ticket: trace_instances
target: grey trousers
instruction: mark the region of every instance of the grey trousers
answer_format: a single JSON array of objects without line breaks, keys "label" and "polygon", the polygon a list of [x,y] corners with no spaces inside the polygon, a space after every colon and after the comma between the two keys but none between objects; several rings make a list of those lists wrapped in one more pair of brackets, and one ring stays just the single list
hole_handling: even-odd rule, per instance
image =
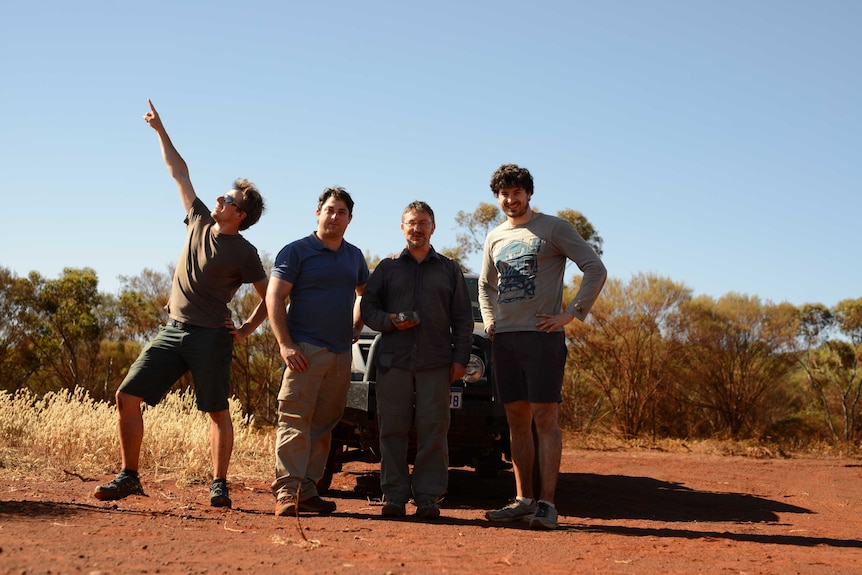
[{"label": "grey trousers", "polygon": [[[448,446],[447,437],[450,419],[449,398],[449,366],[419,371],[411,371],[395,368],[379,371],[376,386],[381,457],[381,487],[385,500],[404,505],[410,499],[411,489],[416,505],[426,502],[436,502],[446,491],[448,483]],[[407,459],[408,455],[409,432],[412,424],[416,424],[417,448],[411,481]]]}]

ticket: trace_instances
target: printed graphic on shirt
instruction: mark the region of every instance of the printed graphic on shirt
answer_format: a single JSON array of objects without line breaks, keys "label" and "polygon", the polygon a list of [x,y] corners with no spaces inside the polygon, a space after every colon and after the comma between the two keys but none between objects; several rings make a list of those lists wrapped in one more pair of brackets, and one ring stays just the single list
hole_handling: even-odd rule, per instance
[{"label": "printed graphic on shirt", "polygon": [[538,272],[538,255],[542,242],[541,238],[534,238],[529,241],[517,240],[506,245],[496,256],[496,266],[498,273],[498,303],[508,303],[521,300],[532,299],[535,295],[535,279]]}]

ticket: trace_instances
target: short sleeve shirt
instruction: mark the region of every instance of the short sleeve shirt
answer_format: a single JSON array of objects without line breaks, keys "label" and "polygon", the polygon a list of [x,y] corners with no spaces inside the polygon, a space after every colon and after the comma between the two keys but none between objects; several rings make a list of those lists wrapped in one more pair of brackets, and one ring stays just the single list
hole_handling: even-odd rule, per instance
[{"label": "short sleeve shirt", "polygon": [[219,234],[214,230],[215,223],[208,209],[200,199],[196,197],[186,219],[187,231],[186,239],[175,269],[170,297],[166,308],[171,318],[200,327],[224,327],[226,318],[231,317],[227,305],[242,284],[253,283],[267,277],[256,248],[239,234]]},{"label": "short sleeve shirt", "polygon": [[357,287],[367,284],[369,273],[364,256],[358,248],[343,240],[337,251],[330,250],[313,233],[306,237],[289,244],[282,249],[275,259],[272,276],[292,284],[289,306],[287,311],[288,327],[293,340],[324,347],[335,353],[343,353],[351,348],[353,336],[353,309]]}]

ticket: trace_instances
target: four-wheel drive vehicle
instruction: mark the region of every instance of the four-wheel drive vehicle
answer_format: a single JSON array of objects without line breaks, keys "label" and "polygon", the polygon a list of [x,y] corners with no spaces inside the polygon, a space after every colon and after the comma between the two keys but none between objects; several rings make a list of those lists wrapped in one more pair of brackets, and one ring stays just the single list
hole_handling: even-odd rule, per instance
[{"label": "four-wheel drive vehicle", "polygon": [[[496,477],[500,471],[510,467],[509,433],[503,406],[495,399],[491,371],[491,346],[483,327],[478,305],[478,278],[469,274],[466,278],[473,304],[474,328],[471,354],[465,377],[451,385],[450,396],[451,417],[448,438],[450,467],[473,467],[482,477]],[[329,487],[333,474],[340,471],[344,462],[353,461],[379,462],[379,450],[375,387],[377,372],[377,347],[381,334],[366,328],[357,343],[353,344],[353,368],[351,385],[343,418],[333,431],[331,448],[324,477],[317,487],[324,491]],[[409,456],[412,460],[415,455],[415,435],[411,430]]]}]

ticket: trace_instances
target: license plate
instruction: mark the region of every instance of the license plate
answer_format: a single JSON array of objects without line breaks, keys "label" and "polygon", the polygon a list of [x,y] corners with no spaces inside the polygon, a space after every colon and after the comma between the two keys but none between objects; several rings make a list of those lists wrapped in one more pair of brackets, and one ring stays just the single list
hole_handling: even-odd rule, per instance
[{"label": "license plate", "polygon": [[461,409],[462,405],[463,393],[463,388],[450,388],[450,409]]}]

